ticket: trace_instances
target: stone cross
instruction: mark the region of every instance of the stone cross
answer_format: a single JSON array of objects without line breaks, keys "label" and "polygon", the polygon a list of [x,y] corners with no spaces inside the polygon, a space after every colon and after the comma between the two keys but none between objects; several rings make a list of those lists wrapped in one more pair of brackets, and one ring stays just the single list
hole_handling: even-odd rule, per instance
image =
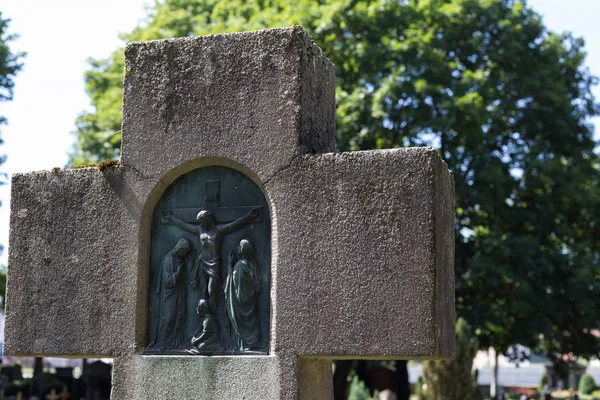
[{"label": "stone cross", "polygon": [[[453,178],[435,150],[426,147],[335,154],[335,76],[334,67],[301,27],[292,28],[135,43],[126,46],[121,164],[115,167],[54,170],[12,176],[11,221],[6,312],[5,354],[25,356],[114,357],[112,399],[326,399],[332,396],[331,359],[450,359],[454,356]],[[270,342],[267,355],[235,356],[143,355],[147,343],[150,229],[153,212],[167,187],[183,174],[204,166],[226,166],[242,172],[259,186],[269,203],[271,222]],[[218,208],[218,195],[207,200]]]}]

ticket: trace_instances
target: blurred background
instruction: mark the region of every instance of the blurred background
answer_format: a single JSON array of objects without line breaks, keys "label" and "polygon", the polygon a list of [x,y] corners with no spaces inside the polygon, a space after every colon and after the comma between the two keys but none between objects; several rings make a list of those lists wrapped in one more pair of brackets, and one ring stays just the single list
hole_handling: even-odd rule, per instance
[{"label": "blurred background", "polygon": [[[286,26],[302,24],[337,67],[337,151],[414,146],[434,146],[454,173],[456,188],[456,254],[457,358],[454,362],[358,361],[347,360],[334,362],[335,399],[543,399],[600,398],[600,314],[600,190],[598,78],[600,71],[600,29],[596,28],[600,2],[594,0],[298,0],[294,2],[274,0],[54,0],[4,0],[0,5],[0,125],[3,183],[0,189],[0,241],[5,250],[0,258],[2,296],[6,276],[10,191],[11,173],[90,164],[119,157],[124,46],[125,42]],[[105,399],[110,395],[111,360],[22,359],[3,357],[0,373],[0,398],[65,398]]]}]

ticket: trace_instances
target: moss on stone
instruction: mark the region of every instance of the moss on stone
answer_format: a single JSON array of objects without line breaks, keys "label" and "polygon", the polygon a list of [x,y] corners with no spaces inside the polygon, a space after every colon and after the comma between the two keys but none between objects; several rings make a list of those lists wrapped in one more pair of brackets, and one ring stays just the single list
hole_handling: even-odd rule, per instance
[{"label": "moss on stone", "polygon": [[120,165],[120,162],[117,160],[107,159],[109,160],[105,160],[97,164],[97,168],[98,168],[100,172],[103,172],[105,169],[115,167]]}]

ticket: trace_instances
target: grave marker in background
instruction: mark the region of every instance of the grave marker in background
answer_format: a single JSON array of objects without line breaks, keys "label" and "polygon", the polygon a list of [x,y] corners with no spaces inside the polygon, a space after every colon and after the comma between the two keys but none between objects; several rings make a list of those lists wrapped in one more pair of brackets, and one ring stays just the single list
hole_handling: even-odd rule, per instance
[{"label": "grave marker in background", "polygon": [[[335,69],[301,27],[136,43],[127,45],[121,165],[100,171],[95,168],[16,174],[12,180],[11,223],[6,319],[6,354],[30,356],[114,357],[112,399],[204,399],[227,398],[266,399],[326,399],[332,395],[331,360],[336,358],[403,359],[451,358],[454,352],[453,181],[447,168],[434,149],[415,148],[335,154]],[[244,175],[260,189],[268,206],[240,232],[247,236],[261,224],[268,224],[269,263],[258,263],[271,277],[267,290],[269,320],[267,354],[238,356],[145,355],[151,318],[152,248],[157,245],[152,237],[153,215],[169,187],[186,173],[224,166]],[[216,309],[225,296],[220,284],[217,299],[208,297]],[[201,237],[191,235],[191,246],[200,246]],[[251,201],[227,206],[259,207]],[[246,189],[235,189],[241,202]],[[207,207],[201,198],[192,207]],[[220,279],[229,273],[220,266]],[[208,205],[219,201],[208,195]],[[202,178],[209,187],[214,178]]]}]

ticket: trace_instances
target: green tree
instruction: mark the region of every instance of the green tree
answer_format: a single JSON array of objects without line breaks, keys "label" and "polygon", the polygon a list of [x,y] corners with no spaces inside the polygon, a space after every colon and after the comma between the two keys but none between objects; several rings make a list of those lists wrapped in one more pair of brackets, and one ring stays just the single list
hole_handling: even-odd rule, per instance
[{"label": "green tree", "polygon": [[[4,19],[0,11],[0,101],[9,101],[13,99],[14,78],[19,70],[22,68],[21,60],[25,53],[11,51],[9,44],[18,37],[16,34],[10,34],[8,31],[8,27],[10,19]],[[4,124],[7,122],[5,117],[0,115],[0,124]]]},{"label": "green tree", "polygon": [[1,267],[3,268],[0,268],[0,298],[1,296],[0,305],[0,309],[4,309],[5,305],[6,291],[6,284],[7,270],[5,267]]},{"label": "green tree", "polygon": [[423,364],[423,385],[419,395],[419,400],[473,400],[478,398],[477,393],[478,389],[476,380],[472,371],[472,366],[474,357],[478,349],[478,343],[471,328],[463,318],[459,318],[456,324],[456,355],[454,361],[425,361]]},{"label": "green tree", "polygon": [[[600,353],[600,343],[590,332],[600,325],[596,310],[600,308],[600,231],[594,222],[600,220],[600,167],[588,118],[600,114],[591,89],[597,82],[585,66],[584,41],[569,34],[552,33],[524,0],[299,0],[294,2],[278,0],[166,0],[155,2],[143,24],[121,38],[126,41],[237,31],[296,24],[304,26],[337,67],[337,133],[339,150],[431,145],[437,148],[454,174],[456,186],[456,300],[458,313],[471,323],[483,347],[492,346],[505,354],[516,342],[548,354],[558,362],[562,353],[588,356]],[[91,163],[102,158],[118,156],[123,61],[120,49],[104,60],[93,60],[85,78],[94,110],[77,118],[77,143],[71,155],[71,163]]]},{"label": "green tree", "polygon": [[594,379],[592,375],[591,375],[587,373],[581,377],[578,388],[578,392],[585,395],[591,395],[592,393],[596,388],[596,384]]},{"label": "green tree", "polygon": [[[8,26],[11,19],[4,19],[0,11],[0,102],[10,101],[13,97],[14,79],[17,73],[22,67],[21,60],[25,53],[11,51],[10,47],[10,43],[15,40],[18,36],[8,32]],[[8,123],[6,118],[0,114],[0,125]],[[6,157],[3,154],[0,158],[0,165],[4,162]],[[3,142],[0,138],[0,144]]]},{"label": "green tree", "polygon": [[[24,53],[11,51],[9,46],[11,42],[17,38],[17,35],[8,33],[8,25],[11,20],[3,18],[1,11],[0,14],[0,102],[13,100],[14,77],[22,67],[21,61]],[[2,299],[0,305],[3,309],[4,305],[6,278],[6,269],[2,266],[0,269],[0,295]],[[0,114],[0,125],[8,123],[6,118]],[[4,155],[0,155],[0,164],[4,163],[6,156]],[[4,248],[0,245],[0,252]],[[3,173],[0,177],[4,179]],[[3,179],[0,184],[4,184]],[[0,138],[0,144],[3,142]]]},{"label": "green tree", "polygon": [[545,389],[550,386],[549,381],[549,379],[546,373],[544,372],[541,377],[537,387],[537,391],[540,393]]}]

